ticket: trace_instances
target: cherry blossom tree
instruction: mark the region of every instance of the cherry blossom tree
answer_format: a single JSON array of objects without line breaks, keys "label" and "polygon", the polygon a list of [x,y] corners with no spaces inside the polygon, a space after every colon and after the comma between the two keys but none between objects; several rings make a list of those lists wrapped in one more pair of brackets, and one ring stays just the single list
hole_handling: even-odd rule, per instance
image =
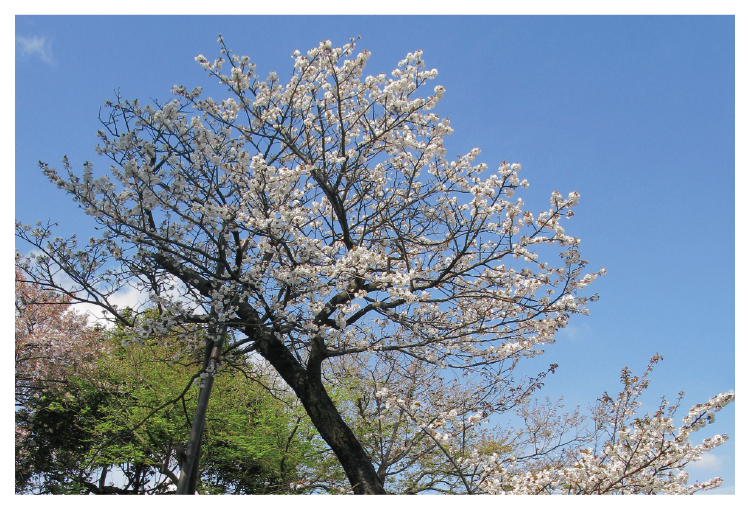
[{"label": "cherry blossom tree", "polygon": [[[89,326],[86,317],[72,309],[70,297],[56,293],[24,280],[23,274],[30,261],[16,253],[15,269],[15,407],[33,407],[33,401],[47,391],[65,392],[71,388],[70,379],[87,373],[96,368],[96,357],[106,349],[100,341],[100,333]],[[28,426],[15,426],[16,472],[27,475],[30,453],[27,445],[30,433]]]},{"label": "cherry blossom tree", "polygon": [[17,255],[15,271],[15,391],[16,405],[23,405],[29,397],[45,389],[63,389],[71,377],[80,376],[93,368],[96,358],[106,347],[99,341],[101,333],[88,325],[87,316],[72,309],[70,297],[44,289],[24,280],[23,272],[29,261]]},{"label": "cherry blossom tree", "polygon": [[[511,389],[509,371],[524,357],[537,356],[574,314],[586,314],[591,296],[581,294],[604,270],[586,273],[577,238],[565,234],[563,219],[571,217],[579,195],[552,192],[549,209],[533,215],[514,194],[529,184],[519,178],[520,165],[501,162],[494,173],[477,160],[479,148],[449,160],[443,139],[452,132],[449,122],[432,112],[446,90],[441,85],[424,92],[438,71],[426,69],[421,50],[408,54],[391,74],[363,75],[370,52],[355,53],[355,41],[335,49],[328,40],[304,54],[293,53],[294,68],[286,84],[274,72],[262,81],[249,58],[232,53],[220,37],[221,57],[212,62],[199,55],[196,61],[229,91],[227,100],[203,99],[200,88],[173,87],[174,99],[166,103],[117,100],[106,104],[98,152],[111,160],[109,171],[95,177],[93,164],[85,162],[80,176],[64,160],[65,177],[46,164],[40,165],[50,180],[66,191],[98,224],[103,235],[80,247],[77,240],[53,237],[53,225],[16,225],[16,235],[40,253],[25,269],[24,278],[75,301],[99,305],[121,324],[131,324],[141,338],[181,328],[184,353],[201,344],[205,350],[201,395],[188,448],[186,474],[197,457],[214,375],[226,354],[251,352],[267,360],[297,396],[316,428],[339,460],[355,493],[384,493],[383,483],[370,457],[334,403],[325,382],[339,360],[370,356],[372,364],[385,359],[403,374],[414,368],[462,383],[475,408],[461,406],[455,417],[500,408],[502,393],[491,389],[501,385],[519,397],[536,384],[532,380]],[[162,314],[135,322],[109,301],[126,284],[147,292]],[[190,481],[181,479],[177,492],[186,492]]]},{"label": "cherry blossom tree", "polygon": [[514,456],[483,455],[475,450],[471,456],[461,460],[466,464],[479,467],[488,475],[482,481],[482,490],[487,493],[544,494],[689,494],[718,487],[723,481],[718,477],[702,482],[689,483],[689,473],[684,469],[688,463],[699,459],[701,455],[719,446],[729,438],[725,435],[716,435],[697,444],[690,444],[688,435],[715,421],[715,414],[736,399],[733,391],[719,394],[704,403],[692,406],[678,429],[673,421],[682,397],[681,393],[676,404],[671,405],[663,398],[656,412],[638,417],[637,411],[641,404],[638,399],[649,385],[649,374],[661,357],[657,355],[650,362],[644,375],[636,378],[626,366],[622,372],[623,390],[614,398],[605,393],[593,410],[594,432],[591,444],[579,451],[577,455],[560,464],[527,471],[516,469]]}]

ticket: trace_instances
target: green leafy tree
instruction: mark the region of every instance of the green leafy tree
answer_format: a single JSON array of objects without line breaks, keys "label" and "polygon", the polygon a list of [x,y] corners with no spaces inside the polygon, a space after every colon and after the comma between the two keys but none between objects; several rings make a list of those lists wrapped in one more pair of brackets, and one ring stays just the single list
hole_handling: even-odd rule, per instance
[{"label": "green leafy tree", "polygon": [[[174,356],[170,337],[147,340],[142,346],[130,345],[125,330],[119,329],[101,335],[105,345],[96,361],[96,366],[85,374],[69,373],[62,383],[31,395],[16,412],[16,492],[56,494],[137,494],[174,492],[199,390],[200,366],[197,355]],[[221,367],[206,425],[196,485],[201,493],[284,493],[305,487],[299,483],[301,465],[314,459],[311,441],[315,435],[310,423],[287,402],[267,392],[268,377],[245,358],[236,355],[227,365]]]}]

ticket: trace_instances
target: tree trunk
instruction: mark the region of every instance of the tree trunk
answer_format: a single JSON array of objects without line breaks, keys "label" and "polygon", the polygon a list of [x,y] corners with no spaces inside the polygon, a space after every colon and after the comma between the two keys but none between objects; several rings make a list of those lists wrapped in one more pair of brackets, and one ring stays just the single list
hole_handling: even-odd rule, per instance
[{"label": "tree trunk", "polygon": [[317,430],[332,449],[343,467],[355,494],[386,494],[383,485],[374,468],[372,461],[351,430],[343,420],[326,391],[321,379],[320,366],[322,359],[311,361],[306,369],[300,364],[282,342],[270,335],[264,335],[256,345],[260,354],[271,363],[284,380],[288,383],[302,403]]},{"label": "tree trunk", "polygon": [[198,469],[202,438],[207,410],[214,378],[216,364],[220,357],[227,329],[224,327],[219,337],[211,348],[206,353],[208,358],[204,364],[206,375],[201,388],[187,448],[186,457],[182,467],[177,487],[176,494],[194,494],[196,489]]},{"label": "tree trunk", "polygon": [[202,445],[200,441],[198,444],[198,450],[196,454],[194,463],[191,470],[186,494],[195,494],[197,490],[197,486],[199,471],[199,462],[202,452]]}]

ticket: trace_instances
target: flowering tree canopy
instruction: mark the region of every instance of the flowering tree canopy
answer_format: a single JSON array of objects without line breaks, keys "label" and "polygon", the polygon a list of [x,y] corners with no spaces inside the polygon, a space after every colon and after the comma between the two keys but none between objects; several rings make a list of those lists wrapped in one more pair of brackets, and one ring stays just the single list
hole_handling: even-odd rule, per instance
[{"label": "flowering tree canopy", "polygon": [[[305,54],[293,53],[294,69],[286,84],[274,73],[261,81],[248,57],[235,55],[219,38],[222,56],[212,62],[199,55],[196,61],[229,90],[228,100],[203,98],[200,90],[174,86],[172,102],[144,104],[136,100],[108,102],[97,151],[112,160],[108,175],[95,176],[93,164],[86,162],[79,177],[65,160],[66,176],[41,163],[48,178],[69,193],[99,225],[103,234],[80,249],[75,239],[53,238],[51,226],[16,224],[16,233],[42,253],[26,271],[28,279],[66,294],[73,300],[98,304],[123,324],[131,321],[108,298],[127,283],[146,292],[162,314],[137,321],[141,338],[180,329],[185,352],[206,342],[205,374],[210,381],[222,356],[233,351],[254,352],[269,362],[297,395],[318,431],[339,459],[355,493],[383,493],[383,484],[369,456],[332,401],[323,381],[339,360],[382,359],[405,375],[412,365],[441,377],[454,373],[476,405],[473,412],[498,410],[509,391],[520,403],[539,382],[534,379],[503,386],[519,359],[540,354],[539,345],[550,342],[573,314],[587,314],[586,304],[598,297],[581,294],[605,269],[586,274],[578,239],[564,233],[562,217],[572,217],[579,195],[552,192],[549,209],[536,215],[526,210],[515,192],[529,185],[519,178],[520,165],[502,162],[494,173],[477,160],[478,149],[448,160],[443,140],[453,129],[432,111],[445,92],[441,85],[424,92],[438,71],[426,70],[421,51],[408,54],[391,75],[363,76],[370,52],[355,53],[354,41],[335,49],[328,40]],[[60,283],[60,274],[67,274],[73,286]]]},{"label": "flowering tree canopy", "polygon": [[62,389],[71,376],[79,376],[91,369],[96,358],[105,348],[99,341],[101,333],[88,326],[86,316],[72,309],[70,298],[41,288],[35,285],[24,282],[22,269],[27,262],[17,257],[15,272],[15,391],[16,405],[22,405],[30,397],[46,389]]}]

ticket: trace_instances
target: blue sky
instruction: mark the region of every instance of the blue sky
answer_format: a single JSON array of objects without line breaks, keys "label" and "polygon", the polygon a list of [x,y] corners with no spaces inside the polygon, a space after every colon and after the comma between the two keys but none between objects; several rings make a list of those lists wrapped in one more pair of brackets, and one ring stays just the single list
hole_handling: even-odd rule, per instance
[{"label": "blue sky", "polygon": [[[620,368],[627,365],[638,375],[657,351],[665,357],[655,371],[643,410],[652,411],[662,394],[672,401],[684,389],[686,408],[735,387],[735,24],[733,17],[520,17],[391,17],[243,17],[239,16],[141,17],[16,16],[15,23],[15,218],[25,223],[51,219],[60,223],[61,234],[78,233],[83,240],[91,236],[93,223],[56,187],[48,183],[36,166],[39,159],[59,167],[66,153],[77,170],[85,159],[106,168],[94,153],[99,108],[119,88],[124,98],[167,100],[172,85],[205,86],[216,99],[222,96],[193,59],[200,52],[211,60],[218,56],[217,33],[222,33],[229,47],[257,64],[261,77],[274,70],[282,77],[291,71],[293,50],[305,51],[326,38],[338,46],[359,35],[358,49],[370,49],[369,74],[389,73],[408,52],[422,48],[428,68],[437,68],[446,92],[435,113],[449,117],[455,132],[447,141],[448,153],[465,153],[475,146],[483,149],[479,159],[495,169],[502,160],[519,163],[531,186],[520,195],[534,214],[547,207],[551,190],[581,193],[575,217],[566,223],[566,232],[582,239],[581,250],[593,270],[605,266],[608,274],[588,288],[602,297],[590,306],[592,316],[576,318],[544,355],[524,365],[531,374],[554,362],[560,366],[543,391],[585,408],[605,391],[618,392]],[[720,413],[704,436],[727,432],[733,439],[705,459],[705,469],[691,469],[691,479],[723,476],[726,492],[734,492],[734,404]]]}]

